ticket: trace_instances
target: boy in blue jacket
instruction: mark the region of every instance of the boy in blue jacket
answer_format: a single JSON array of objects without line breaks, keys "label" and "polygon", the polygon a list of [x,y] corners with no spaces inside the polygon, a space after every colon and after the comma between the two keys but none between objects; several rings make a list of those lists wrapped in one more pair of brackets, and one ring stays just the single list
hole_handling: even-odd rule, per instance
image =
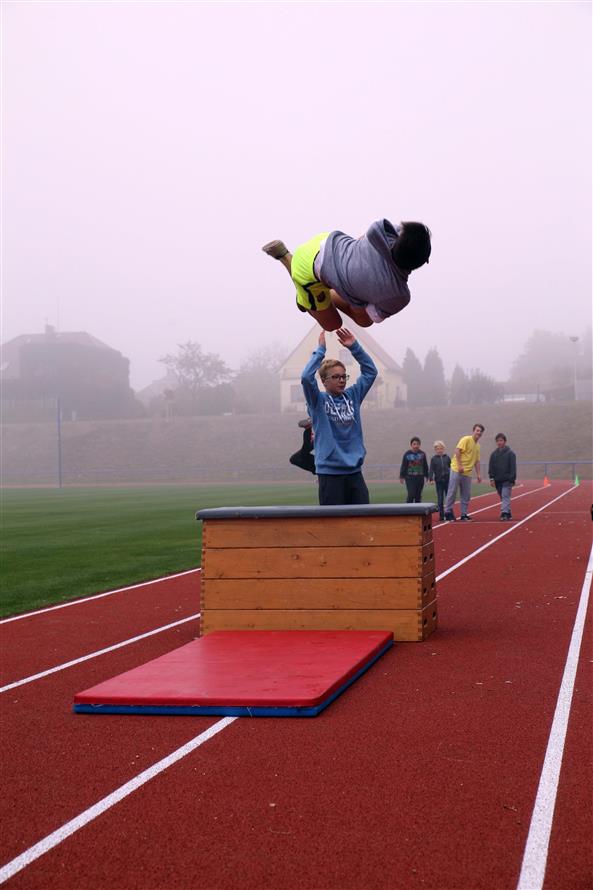
[{"label": "boy in blue jacket", "polygon": [[[377,376],[377,369],[372,360],[347,328],[339,328],[336,333],[340,343],[350,351],[360,366],[361,372],[355,384],[347,388],[348,375],[344,365],[340,361],[325,358],[326,349],[325,332],[320,333],[319,344],[302,373],[301,381],[309,414],[312,420],[315,440],[315,462],[319,485],[319,504],[324,505],[369,504],[369,493],[361,470],[366,452],[363,441],[360,406]],[[320,390],[315,377],[318,370],[325,391]]]}]

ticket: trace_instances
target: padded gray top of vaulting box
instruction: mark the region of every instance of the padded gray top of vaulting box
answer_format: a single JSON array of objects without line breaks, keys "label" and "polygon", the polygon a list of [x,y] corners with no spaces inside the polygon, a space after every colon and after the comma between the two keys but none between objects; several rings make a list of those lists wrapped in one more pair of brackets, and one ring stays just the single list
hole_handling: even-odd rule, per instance
[{"label": "padded gray top of vaulting box", "polygon": [[201,510],[196,513],[196,519],[200,520],[229,519],[273,519],[296,518],[339,517],[395,516],[427,515],[438,511],[437,505],[429,502],[419,504],[378,504],[356,505],[316,506],[272,506],[232,507],[210,508]]}]

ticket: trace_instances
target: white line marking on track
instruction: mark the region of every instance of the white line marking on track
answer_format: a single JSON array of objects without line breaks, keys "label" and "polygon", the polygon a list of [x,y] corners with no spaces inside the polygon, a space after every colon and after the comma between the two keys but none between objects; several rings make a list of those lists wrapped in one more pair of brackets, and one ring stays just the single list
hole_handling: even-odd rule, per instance
[{"label": "white line marking on track", "polygon": [[[0,868],[0,884],[4,882],[63,841],[158,774],[185,756],[239,718],[233,717],[225,717],[198,736],[125,784],[76,817]],[[438,577],[443,577],[516,528],[577,487],[574,486],[502,534]],[[519,886],[518,890],[539,890],[539,888],[526,886]],[[93,657],[95,653],[82,659]],[[586,609],[586,604],[583,609],[583,616]],[[183,620],[190,620],[198,615]],[[580,605],[578,614],[582,613]],[[573,647],[572,641],[569,657]],[[578,655],[578,645],[576,649]]]},{"label": "white line marking on track", "polygon": [[541,890],[544,882],[550,837],[572,699],[593,573],[593,548],[592,548],[584,580],[553,720],[526,844],[517,890]]},{"label": "white line marking on track", "polygon": [[[199,618],[200,612],[180,621],[169,624],[103,649],[97,651],[22,679],[0,688],[0,693],[37,680],[56,672],[66,669],[88,660],[118,649],[178,625]],[[510,533],[556,501],[575,490],[576,486],[573,487],[560,495],[521,521],[514,523],[512,527],[507,529],[501,534],[495,537],[488,542],[436,577],[437,582]]]},{"label": "white line marking on track", "polygon": [[198,568],[178,573],[127,586],[117,589],[96,594],[76,600],[30,612],[28,612],[0,620],[0,625],[19,620],[46,613],[71,606],[83,604],[118,593],[169,580],[197,572],[201,572],[201,568]]},{"label": "white line marking on track", "polygon": [[520,521],[514,522],[512,526],[499,535],[496,536],[461,560],[437,576],[435,580],[438,581],[444,578],[448,575],[503,538],[512,533],[521,526],[539,513],[545,510],[557,501],[578,488],[574,486],[564,492],[535,511]]},{"label": "white line marking on track", "polygon": [[88,654],[38,673],[11,683],[0,688],[0,693],[2,693],[42,678],[54,673],[79,664],[88,660],[116,650],[126,646],[177,626],[199,618],[201,613],[200,612],[180,620],[158,628],[97,651]]},{"label": "white line marking on track", "polygon": [[[510,501],[515,501],[521,498],[542,490],[550,486],[542,486],[512,497]],[[492,509],[500,505],[500,501],[496,500],[495,502],[477,510],[472,510],[472,515]],[[448,522],[441,522],[433,527],[433,531],[438,528],[450,525]],[[494,492],[488,492],[471,499],[476,501],[478,497],[483,497],[496,493]]]},{"label": "white line marking on track", "polygon": [[0,883],[3,883],[74,833],[89,823],[143,785],[206,742],[235,721],[238,717],[224,717],[184,745],[147,769],[50,834],[21,854],[0,868]]}]

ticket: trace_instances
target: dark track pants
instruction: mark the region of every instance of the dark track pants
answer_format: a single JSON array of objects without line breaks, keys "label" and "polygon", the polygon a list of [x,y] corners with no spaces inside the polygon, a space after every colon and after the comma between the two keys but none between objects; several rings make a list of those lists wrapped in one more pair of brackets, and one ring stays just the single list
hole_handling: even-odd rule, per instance
[{"label": "dark track pants", "polygon": [[328,474],[318,474],[319,490],[319,505],[369,504],[369,492],[361,472],[351,474],[332,475]]},{"label": "dark track pants", "polygon": [[449,476],[440,481],[435,480],[435,485],[440,518],[444,519],[444,505],[449,483]]},{"label": "dark track pants", "polygon": [[406,477],[405,482],[407,490],[407,503],[420,503],[421,501],[422,492],[424,485],[424,476],[417,477],[413,476],[411,477]]}]

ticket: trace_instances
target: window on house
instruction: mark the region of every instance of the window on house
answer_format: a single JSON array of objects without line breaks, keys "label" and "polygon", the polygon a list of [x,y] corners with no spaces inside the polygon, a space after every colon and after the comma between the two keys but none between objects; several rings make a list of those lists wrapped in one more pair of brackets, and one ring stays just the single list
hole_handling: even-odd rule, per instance
[{"label": "window on house", "polygon": [[304,402],[304,394],[301,385],[291,385],[290,390],[290,399],[291,403]]}]

